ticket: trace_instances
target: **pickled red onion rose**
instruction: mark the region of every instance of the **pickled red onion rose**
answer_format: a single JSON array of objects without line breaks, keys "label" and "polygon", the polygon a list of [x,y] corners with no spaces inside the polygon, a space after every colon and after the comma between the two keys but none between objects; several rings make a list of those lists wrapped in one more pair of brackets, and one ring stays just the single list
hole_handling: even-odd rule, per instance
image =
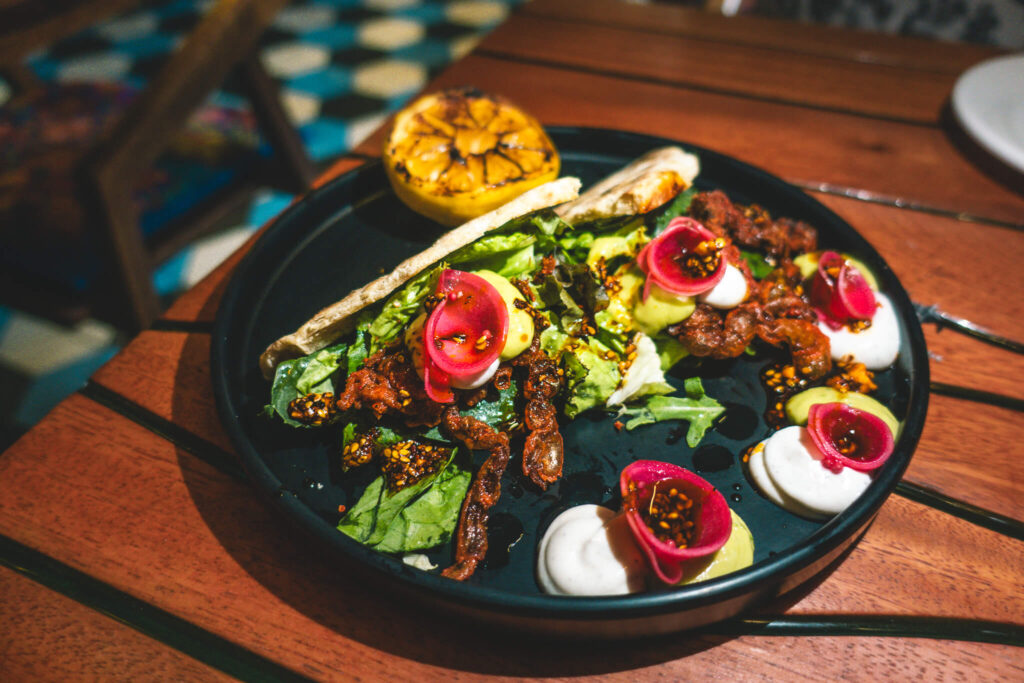
[{"label": "pickled red onion rose", "polygon": [[873,291],[861,271],[836,252],[828,251],[821,255],[817,271],[812,280],[810,298],[823,320],[833,329],[837,329],[847,322],[858,320],[870,320],[874,315],[877,305]]},{"label": "pickled red onion rose", "polygon": [[654,573],[666,584],[677,584],[683,577],[683,565],[686,561],[708,555],[720,549],[729,538],[732,527],[731,515],[724,497],[707,481],[686,469],[664,462],[641,460],[628,465],[620,475],[620,484],[627,520],[637,542]]},{"label": "pickled red onion rose", "polygon": [[694,219],[687,217],[677,217],[670,222],[664,232],[645,246],[638,255],[637,264],[647,276],[644,292],[645,300],[648,295],[652,282],[671,294],[690,296],[709,290],[721,281],[725,274],[726,263],[721,253],[724,243],[720,243],[713,234]]},{"label": "pickled red onion rose", "polygon": [[434,401],[451,402],[455,398],[443,387],[450,386],[451,378],[471,378],[487,370],[498,357],[505,343],[509,327],[508,311],[499,293],[489,282],[475,274],[449,269],[442,272],[436,293],[444,296],[430,313],[424,326],[425,375],[425,389]]},{"label": "pickled red onion rose", "polygon": [[894,438],[888,426],[877,416],[843,403],[814,404],[809,410],[807,428],[813,442],[823,456],[822,464],[835,472],[845,467],[864,472],[876,469],[882,465],[892,453],[894,448]]}]

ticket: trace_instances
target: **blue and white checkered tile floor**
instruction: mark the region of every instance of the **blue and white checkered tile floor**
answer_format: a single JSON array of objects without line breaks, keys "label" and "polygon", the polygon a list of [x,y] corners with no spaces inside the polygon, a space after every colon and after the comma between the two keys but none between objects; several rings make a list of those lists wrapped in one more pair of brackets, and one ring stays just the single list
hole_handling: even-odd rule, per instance
[{"label": "blue and white checkered tile floor", "polygon": [[[263,39],[262,60],[280,87],[283,103],[315,162],[326,163],[354,147],[428,82],[440,69],[469,50],[521,0],[296,0],[280,13]],[[66,396],[84,385],[87,378],[118,351],[121,342],[115,329],[91,320],[70,329],[0,306],[0,433],[0,448],[4,448]],[[30,58],[27,64],[43,81],[105,80],[141,86],[160,68],[163,59],[195,24],[210,0],[172,0],[115,18],[54,45]],[[243,221],[193,245],[164,263],[154,276],[157,290],[165,300],[190,287],[226,257],[256,229],[287,206],[292,196],[266,191],[255,197]],[[244,103],[230,83],[213,98],[217,104],[242,107]],[[7,86],[0,80],[0,106],[11,95]]]}]

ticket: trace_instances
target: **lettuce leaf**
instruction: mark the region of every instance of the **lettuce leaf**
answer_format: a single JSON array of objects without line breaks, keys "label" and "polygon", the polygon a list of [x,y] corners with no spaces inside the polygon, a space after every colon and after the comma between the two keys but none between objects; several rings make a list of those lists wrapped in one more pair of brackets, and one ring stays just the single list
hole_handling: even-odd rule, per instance
[{"label": "lettuce leaf", "polygon": [[629,416],[633,417],[625,425],[626,430],[631,430],[639,426],[667,420],[680,419],[690,421],[686,439],[689,447],[696,447],[716,418],[724,412],[725,408],[713,398],[707,396],[699,377],[685,379],[684,387],[687,397],[665,396],[652,396],[642,405],[631,407],[625,407],[619,412],[619,416]]},{"label": "lettuce leaf", "polygon": [[290,418],[287,408],[292,400],[312,392],[321,393],[335,391],[332,377],[344,357],[347,344],[342,343],[300,358],[284,361],[277,366],[271,390],[271,400],[265,411],[269,414],[276,414],[287,424],[294,427],[309,427]]},{"label": "lettuce leaf", "polygon": [[338,530],[364,545],[385,552],[395,553],[426,549],[446,542],[455,528],[463,499],[470,483],[471,474],[455,465],[456,448],[447,464],[437,473],[393,494],[388,494],[382,476],[371,482],[357,502],[338,523]]},{"label": "lettuce leaf", "polygon": [[410,280],[386,300],[379,314],[363,328],[372,336],[371,351],[376,350],[399,336],[418,310],[420,305],[428,295],[436,290],[438,278],[447,265],[443,262],[422,272]]},{"label": "lettuce leaf", "polygon": [[604,358],[608,348],[592,337],[586,342],[578,341],[567,346],[562,356],[566,379],[567,397],[564,412],[571,419],[583,412],[596,406],[603,406],[618,386],[621,376],[616,359]]}]

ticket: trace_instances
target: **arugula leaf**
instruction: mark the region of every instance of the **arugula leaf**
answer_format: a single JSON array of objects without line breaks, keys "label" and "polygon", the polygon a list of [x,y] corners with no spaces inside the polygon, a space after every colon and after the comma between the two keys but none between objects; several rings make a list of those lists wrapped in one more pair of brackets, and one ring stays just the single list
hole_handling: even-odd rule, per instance
[{"label": "arugula leaf", "polygon": [[619,416],[633,416],[625,425],[627,430],[631,430],[639,426],[667,420],[682,419],[690,422],[686,438],[688,446],[696,447],[716,418],[726,410],[723,406],[705,393],[699,377],[685,379],[684,387],[687,397],[663,396],[651,396],[643,405],[625,408],[619,412]]},{"label": "arugula leaf", "polygon": [[[362,544],[384,552],[404,552],[429,548],[444,542],[451,534],[457,522],[461,504],[470,483],[471,473],[461,470],[454,462],[455,448],[448,462],[439,472],[393,494],[388,494],[382,476],[371,482],[357,502],[338,523],[337,529]],[[442,488],[427,496],[439,483]]]},{"label": "arugula leaf", "polygon": [[692,186],[681,192],[662,209],[656,210],[661,212],[654,218],[652,229],[652,234],[656,236],[662,232],[674,218],[688,213],[693,197],[697,194],[696,186]]}]

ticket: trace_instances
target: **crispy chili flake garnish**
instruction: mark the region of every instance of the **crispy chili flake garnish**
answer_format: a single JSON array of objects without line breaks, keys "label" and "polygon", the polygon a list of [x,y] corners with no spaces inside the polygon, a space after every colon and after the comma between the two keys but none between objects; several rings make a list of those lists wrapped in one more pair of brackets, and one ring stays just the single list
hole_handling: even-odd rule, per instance
[{"label": "crispy chili flake garnish", "polygon": [[426,297],[423,304],[428,315],[445,297],[444,294],[431,294]]},{"label": "crispy chili flake garnish", "polygon": [[615,420],[617,421],[613,422],[613,426],[615,430],[621,432],[624,427],[624,425],[621,421]]},{"label": "crispy chili flake garnish", "polygon": [[810,381],[791,364],[773,364],[764,369],[761,374],[761,380],[768,393],[768,407],[765,414],[765,419],[769,426],[780,426],[786,424],[785,405],[788,398],[810,386]]},{"label": "crispy chili flake garnish", "polygon": [[533,303],[535,300],[534,294],[527,279],[523,278],[514,278],[509,280],[529,303]]},{"label": "crispy chili flake garnish", "polygon": [[384,447],[381,452],[382,460],[382,470],[388,490],[395,493],[437,472],[441,465],[445,463],[451,453],[451,449],[429,444],[422,444],[409,440]]},{"label": "crispy chili flake garnish", "polygon": [[873,381],[874,373],[868,370],[863,363],[857,363],[845,358],[838,363],[837,373],[826,381],[826,385],[842,392],[856,392],[868,394],[876,390],[877,386]]},{"label": "crispy chili flake garnish", "polygon": [[288,414],[293,420],[309,426],[318,427],[335,419],[338,415],[331,392],[313,393],[293,399],[288,405]]},{"label": "crispy chili flake garnish", "polygon": [[646,506],[640,506],[638,512],[649,530],[661,541],[679,548],[688,548],[694,542],[695,524],[692,513],[694,502],[692,498],[674,486],[660,492],[656,483],[650,500]]},{"label": "crispy chili flake garnish", "polygon": [[343,514],[344,514],[347,509],[346,505],[342,504],[341,503],[338,507],[338,513]]},{"label": "crispy chili flake garnish", "polygon": [[544,314],[534,308],[529,302],[534,301],[533,293],[528,283],[522,279],[514,279],[510,281],[527,300],[515,299],[513,304],[518,310],[522,310],[528,313],[531,317],[534,323],[535,331],[538,333],[550,326],[550,323]]},{"label": "crispy chili flake garnish", "polygon": [[369,462],[373,458],[375,441],[379,433],[376,428],[371,428],[364,434],[358,435],[343,448],[341,461],[343,471],[347,471],[356,467],[361,466]]},{"label": "crispy chili flake garnish", "polygon": [[712,240],[704,240],[700,242],[691,250],[680,255],[677,259],[683,268],[697,278],[708,278],[718,269],[721,259],[721,252],[727,245],[727,241],[720,237]]}]

